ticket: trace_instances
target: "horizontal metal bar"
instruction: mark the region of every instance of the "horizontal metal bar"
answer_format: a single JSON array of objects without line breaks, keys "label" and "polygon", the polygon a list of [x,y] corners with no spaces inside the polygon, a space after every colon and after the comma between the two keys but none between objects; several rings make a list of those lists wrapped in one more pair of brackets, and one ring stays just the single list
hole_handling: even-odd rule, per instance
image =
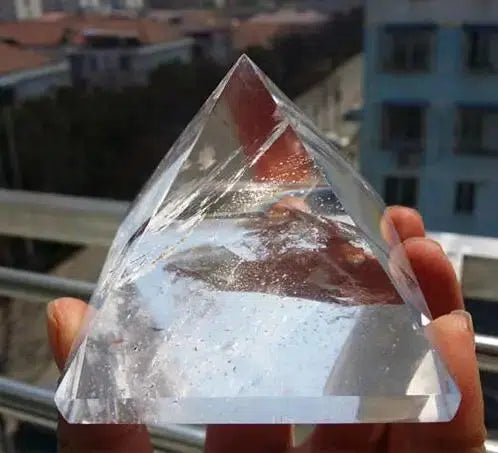
[{"label": "horizontal metal bar", "polygon": [[[38,302],[45,302],[55,298],[66,296],[77,297],[88,301],[95,288],[95,283],[86,282],[53,276],[46,274],[17,270],[10,268],[0,267],[0,295]],[[498,337],[477,334],[475,338],[476,348],[480,358],[481,368],[486,371],[498,370]]]},{"label": "horizontal metal bar", "polygon": [[[52,391],[40,388],[6,378],[0,378],[0,413],[14,418],[21,421],[52,429],[56,428],[58,414],[54,403]],[[185,453],[196,453],[201,451],[204,443],[205,433],[204,428],[182,425],[169,425],[164,427],[149,427],[152,444],[157,451]]]},{"label": "horizontal metal bar", "polygon": [[[110,246],[116,231],[129,207],[129,202],[33,192],[0,189],[0,235],[4,235],[74,244]],[[498,271],[498,259],[494,259],[498,245],[498,239],[482,238],[470,236],[450,235],[446,233],[432,233],[432,237],[446,238],[444,242],[451,245],[449,252],[456,247],[458,254],[468,249],[454,244],[460,242],[471,244],[471,252],[462,257],[462,284],[465,297],[494,301],[498,301],[498,280],[494,277]],[[483,256],[484,251],[488,251],[489,256]]]},{"label": "horizontal metal bar", "polygon": [[0,413],[11,416],[19,420],[48,428],[55,429],[57,421],[57,412],[53,400],[53,395],[50,391],[9,379],[5,378],[0,378]]},{"label": "horizontal metal bar", "polygon": [[476,350],[478,354],[479,367],[481,371],[491,373],[498,374],[498,337],[476,334],[475,338]]},{"label": "horizontal metal bar", "polygon": [[478,354],[477,357],[480,371],[483,372],[495,374],[498,374],[498,359],[496,356],[492,356],[480,354]]},{"label": "horizontal metal bar", "polygon": [[485,442],[485,449],[486,453],[498,453],[498,441],[493,440],[489,440]]},{"label": "horizontal metal bar", "polygon": [[498,258],[465,256],[463,260],[462,271],[462,289],[466,298],[496,302],[498,299],[498,280],[495,275],[498,275]]},{"label": "horizontal metal bar", "polygon": [[4,267],[0,267],[0,295],[37,302],[41,301],[45,302],[52,299],[65,296],[70,296],[88,300],[95,287],[95,283],[86,282],[33,272],[18,270]]},{"label": "horizontal metal bar", "polygon": [[498,337],[490,336],[486,335],[476,334],[475,337],[476,349],[478,353],[483,354],[494,356],[498,356]]},{"label": "horizontal metal bar", "polygon": [[[55,430],[58,416],[53,399],[52,391],[0,377],[0,413],[14,418],[21,421]],[[205,438],[205,429],[198,427],[179,425],[170,425],[166,427],[149,427],[152,443],[156,451],[180,453],[198,453],[202,451]],[[494,440],[488,440],[485,445],[487,453],[498,453],[498,442]]]},{"label": "horizontal metal bar", "polygon": [[0,189],[0,235],[7,235],[33,239],[47,240],[66,243],[89,245],[109,245],[111,242],[120,223],[124,217],[129,206],[129,202],[125,202],[50,194],[35,192],[17,191]]}]

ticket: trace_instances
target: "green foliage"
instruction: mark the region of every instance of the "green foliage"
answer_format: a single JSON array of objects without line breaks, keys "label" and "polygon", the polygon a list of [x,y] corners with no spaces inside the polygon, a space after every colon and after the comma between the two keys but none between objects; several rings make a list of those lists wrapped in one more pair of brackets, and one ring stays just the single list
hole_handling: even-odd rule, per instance
[{"label": "green foliage", "polygon": [[[80,195],[121,199],[132,199],[177,137],[224,75],[227,69],[204,59],[190,64],[174,63],[162,66],[153,73],[147,86],[128,87],[119,91],[95,90],[86,91],[70,88],[61,89],[54,96],[28,101],[14,110],[15,144],[20,163],[24,189]],[[339,16],[313,33],[295,34],[277,39],[272,49],[250,48],[247,53],[289,97],[296,96],[318,81],[342,61],[361,50],[362,39],[361,10],[346,16]],[[0,120],[0,157],[5,160],[5,124]]]},{"label": "green foliage", "polygon": [[[15,108],[12,114],[16,148],[20,164],[24,190],[28,190],[120,199],[132,199],[172,144],[228,70],[204,59],[187,65],[178,63],[162,66],[153,73],[147,86],[131,87],[117,91],[96,90],[86,91],[70,88],[61,89],[54,96],[31,100]],[[247,49],[249,55],[288,96],[292,97],[307,89],[346,59],[362,49],[362,15],[360,10],[346,16],[340,16],[311,34],[296,34],[277,39],[272,49],[258,47]],[[73,252],[73,248],[50,244],[28,243],[0,238],[0,264],[42,270],[49,269],[65,255]],[[5,121],[0,116],[0,182],[10,188]]]},{"label": "green foliage", "polygon": [[[54,96],[28,101],[14,111],[15,141],[23,175],[24,189],[90,196],[130,199],[134,196],[179,134],[223,76],[225,70],[207,62],[198,62],[190,65],[176,63],[163,66],[151,75],[149,86],[143,87],[128,87],[120,91],[93,90],[86,92],[70,88],[61,89]],[[0,135],[0,143],[5,143],[5,137]]]}]

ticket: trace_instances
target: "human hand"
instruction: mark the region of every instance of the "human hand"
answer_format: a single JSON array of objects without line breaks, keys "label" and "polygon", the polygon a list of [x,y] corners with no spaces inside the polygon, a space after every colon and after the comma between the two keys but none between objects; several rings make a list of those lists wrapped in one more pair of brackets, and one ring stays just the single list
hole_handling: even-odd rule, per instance
[{"label": "human hand", "polygon": [[[464,311],[462,295],[451,264],[438,244],[424,237],[424,225],[419,215],[411,209],[395,207],[389,211],[434,318],[432,325],[433,340],[454,376],[462,394],[462,401],[456,416],[451,422],[432,424],[318,425],[304,444],[293,448],[293,430],[291,425],[216,425],[208,426],[205,453],[367,453],[371,452],[422,453],[450,452],[461,453],[482,453],[485,436],[482,399],[471,319]],[[71,425],[61,420],[59,427],[60,453],[90,453],[94,452],[121,453],[150,453],[152,449],[146,427],[138,425]],[[72,343],[82,323],[87,306],[84,302],[64,297],[53,302],[48,306],[48,334],[56,362],[61,369],[68,355]]]}]

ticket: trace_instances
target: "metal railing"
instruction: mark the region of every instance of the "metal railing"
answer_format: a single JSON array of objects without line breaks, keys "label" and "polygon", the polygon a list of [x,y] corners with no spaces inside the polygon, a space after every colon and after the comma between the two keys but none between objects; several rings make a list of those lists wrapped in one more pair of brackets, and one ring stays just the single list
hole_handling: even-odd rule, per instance
[{"label": "metal railing", "polygon": [[[17,419],[21,421],[55,430],[58,416],[53,399],[53,392],[29,385],[3,378],[0,378],[0,413]],[[201,453],[205,438],[205,432],[204,428],[181,425],[171,425],[164,427],[148,427],[154,451],[174,453]],[[488,440],[485,445],[487,453],[498,453],[498,442],[494,440]]]},{"label": "metal railing", "polygon": [[[108,246],[111,242],[118,227],[130,203],[45,194],[0,190],[0,235],[7,235],[33,239],[48,240],[74,244]],[[40,303],[59,297],[68,295],[88,300],[95,287],[94,283],[81,281],[32,272],[0,267],[0,295]],[[55,429],[57,418],[52,391],[0,377],[0,413],[38,426]],[[205,434],[203,429],[188,426],[174,425],[166,427],[151,427],[150,431],[153,445],[157,451],[174,452],[201,452]],[[477,334],[475,338],[480,368],[487,372],[498,373],[498,338]],[[488,452],[498,452],[498,442],[489,440],[486,446]]]},{"label": "metal railing", "polygon": [[[20,421],[54,430],[56,429],[58,414],[54,402],[54,395],[52,391],[5,378],[0,378],[0,414],[12,417]],[[170,425],[165,427],[149,427],[152,444],[157,451],[190,453],[201,451],[204,442],[205,432],[201,427],[194,427],[182,425]]]}]

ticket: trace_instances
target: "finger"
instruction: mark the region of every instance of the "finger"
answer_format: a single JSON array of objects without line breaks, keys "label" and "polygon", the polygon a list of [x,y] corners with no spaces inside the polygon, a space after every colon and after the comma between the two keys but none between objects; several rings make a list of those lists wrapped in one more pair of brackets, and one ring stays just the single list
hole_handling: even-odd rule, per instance
[{"label": "finger", "polygon": [[[459,286],[451,264],[438,244],[433,241],[424,238],[424,226],[420,215],[414,210],[398,207],[393,207],[388,210],[391,221],[395,224],[401,238],[405,239],[404,244],[407,256],[410,261],[426,299],[434,316],[439,316],[452,310],[462,308],[463,304]],[[364,425],[360,426],[348,425],[323,425],[316,428],[309,441],[316,450],[328,448],[363,451],[367,451],[375,445],[382,437],[384,430],[384,425]]]},{"label": "finger", "polygon": [[434,319],[455,310],[464,308],[464,305],[460,287],[453,268],[449,260],[437,242],[424,238],[409,238],[404,242],[404,246],[406,253]]},{"label": "finger", "polygon": [[387,207],[381,222],[381,229],[383,236],[387,242],[393,244],[391,240],[390,227],[392,225],[396,231],[400,241],[402,242],[408,238],[425,236],[425,230],[422,218],[416,210],[410,208],[398,206]]},{"label": "finger", "polygon": [[[83,425],[69,424],[60,418],[58,430],[59,448],[60,453],[88,453],[104,451],[108,453],[147,453],[152,452],[148,434],[146,428],[141,425]],[[70,351],[72,343],[80,328],[87,310],[87,306],[83,301],[69,298],[62,298],[49,303],[47,310],[47,331],[54,358],[59,368],[62,369]]]},{"label": "finger", "polygon": [[285,452],[292,446],[293,440],[293,434],[291,425],[209,425],[207,431],[205,449],[205,453],[231,453],[235,452],[240,453],[280,453]]},{"label": "finger", "polygon": [[47,332],[54,359],[59,369],[62,370],[71,348],[74,338],[76,338],[84,318],[87,308],[87,304],[81,300],[69,298],[63,298],[52,301],[47,308]]},{"label": "finger", "polygon": [[486,435],[484,424],[483,402],[474,343],[474,334],[470,315],[462,310],[439,318],[430,325],[429,335],[455,379],[462,396],[461,403],[454,419],[448,423],[426,424],[392,425],[389,440],[392,451],[421,452],[428,453],[445,451],[464,452],[477,452],[483,446]]}]

